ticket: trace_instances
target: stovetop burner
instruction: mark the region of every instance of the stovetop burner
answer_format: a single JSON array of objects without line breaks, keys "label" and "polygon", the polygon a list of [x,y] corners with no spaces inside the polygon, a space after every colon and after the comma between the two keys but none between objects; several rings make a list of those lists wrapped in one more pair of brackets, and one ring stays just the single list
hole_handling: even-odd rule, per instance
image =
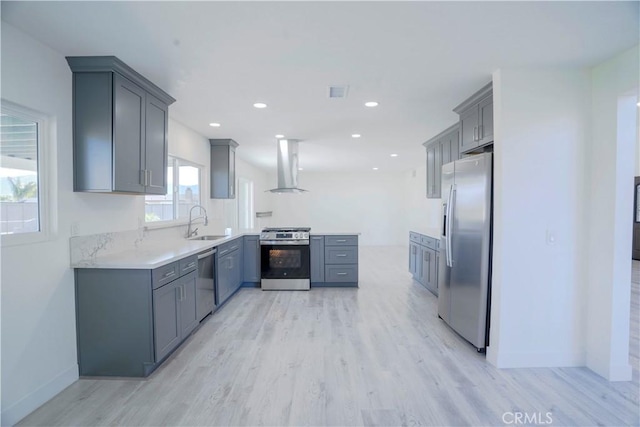
[{"label": "stovetop burner", "polygon": [[284,242],[282,241],[296,242],[296,244],[309,244],[309,237],[310,227],[272,227],[263,229],[260,238],[261,244],[267,244],[267,242]]},{"label": "stovetop burner", "polygon": [[310,232],[310,227],[270,227],[262,229],[262,232]]}]

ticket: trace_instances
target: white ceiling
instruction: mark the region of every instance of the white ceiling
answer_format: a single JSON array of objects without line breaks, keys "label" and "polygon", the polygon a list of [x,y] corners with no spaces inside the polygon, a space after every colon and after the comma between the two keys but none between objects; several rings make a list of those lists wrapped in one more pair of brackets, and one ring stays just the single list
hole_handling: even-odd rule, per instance
[{"label": "white ceiling", "polygon": [[[170,107],[170,116],[209,138],[233,138],[239,143],[238,156],[263,169],[276,169],[276,133],[300,140],[300,165],[309,171],[360,170],[400,171],[414,168],[424,162],[423,142],[458,120],[452,108],[491,80],[491,73],[498,68],[525,67],[590,67],[638,43],[639,25],[639,2],[122,2],[1,2],[2,19],[23,30],[64,55],[115,55],[176,98],[177,102]],[[328,85],[346,84],[350,87],[347,100],[328,100]],[[258,100],[267,103],[269,108],[258,110],[251,105]],[[379,108],[364,108],[364,101],[378,100]],[[208,126],[211,121],[223,124],[219,129]],[[363,134],[360,139],[351,139],[351,133]]]}]

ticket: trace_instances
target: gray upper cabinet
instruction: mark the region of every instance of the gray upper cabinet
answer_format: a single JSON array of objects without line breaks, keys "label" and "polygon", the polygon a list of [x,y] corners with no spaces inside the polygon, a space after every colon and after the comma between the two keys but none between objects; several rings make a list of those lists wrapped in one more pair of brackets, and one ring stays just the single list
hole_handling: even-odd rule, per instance
[{"label": "gray upper cabinet", "polygon": [[493,114],[492,83],[489,83],[469,98],[455,108],[454,111],[459,114],[460,133],[459,142],[459,150],[461,154],[467,153],[477,148],[482,147],[493,142]]},{"label": "gray upper cabinet", "polygon": [[236,196],[235,151],[239,144],[231,139],[210,139],[211,149],[211,159],[210,163],[211,177],[211,181],[210,186],[212,199],[234,199]]},{"label": "gray upper cabinet", "polygon": [[459,127],[456,123],[423,144],[426,149],[426,198],[441,198],[441,173],[442,165],[459,159],[458,143]]},{"label": "gray upper cabinet", "polygon": [[113,192],[137,194],[166,194],[167,187],[168,119],[168,106],[176,100],[114,56],[94,57],[66,57],[73,74],[73,123],[74,191],[99,192]]}]

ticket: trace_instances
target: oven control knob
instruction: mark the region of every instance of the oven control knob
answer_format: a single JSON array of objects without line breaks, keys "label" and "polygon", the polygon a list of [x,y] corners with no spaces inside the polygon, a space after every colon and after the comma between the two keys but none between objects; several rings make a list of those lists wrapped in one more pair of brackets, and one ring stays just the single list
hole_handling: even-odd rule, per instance
[{"label": "oven control knob", "polygon": [[295,233],[294,238],[299,238],[299,236],[300,238],[299,233]]}]

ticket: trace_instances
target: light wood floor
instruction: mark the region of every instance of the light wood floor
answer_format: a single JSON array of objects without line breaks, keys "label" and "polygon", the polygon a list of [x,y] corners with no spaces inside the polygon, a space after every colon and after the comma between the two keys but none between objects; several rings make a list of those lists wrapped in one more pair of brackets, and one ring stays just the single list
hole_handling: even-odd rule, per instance
[{"label": "light wood floor", "polygon": [[257,289],[244,289],[198,330],[165,364],[148,379],[81,379],[23,420],[20,425],[188,425],[219,426],[290,425],[374,425],[489,426],[503,425],[503,413],[520,411],[544,417],[550,411],[553,426],[639,425],[638,358],[638,327],[640,263],[634,263],[631,352],[635,368],[632,382],[610,383],[585,368],[529,369],[496,370],[437,318],[435,297],[409,278],[405,249],[400,247],[361,248],[360,289],[314,289],[309,292],[263,292]]}]

